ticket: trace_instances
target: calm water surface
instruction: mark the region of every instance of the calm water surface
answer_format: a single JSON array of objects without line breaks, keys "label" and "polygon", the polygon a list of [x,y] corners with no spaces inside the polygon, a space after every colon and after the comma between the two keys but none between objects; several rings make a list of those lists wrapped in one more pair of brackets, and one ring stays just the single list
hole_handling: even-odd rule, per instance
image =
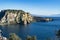
[{"label": "calm water surface", "polygon": [[18,35],[24,40],[28,34],[29,35],[34,36],[34,35],[38,37],[36,38],[39,40],[46,40],[48,37],[54,40],[55,36],[56,37],[55,33],[56,35],[56,31],[60,29],[60,18],[53,18],[56,20],[49,22],[35,22],[25,26],[17,24],[18,25],[12,25],[4,26],[0,26],[0,28],[3,32],[3,36],[8,37],[9,35],[9,33],[16,33]]}]

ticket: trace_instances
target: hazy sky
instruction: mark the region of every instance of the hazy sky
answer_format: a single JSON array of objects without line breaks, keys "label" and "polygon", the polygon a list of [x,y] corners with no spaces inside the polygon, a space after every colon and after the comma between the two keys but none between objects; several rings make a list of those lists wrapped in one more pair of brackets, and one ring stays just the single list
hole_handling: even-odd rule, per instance
[{"label": "hazy sky", "polygon": [[0,0],[0,10],[7,9],[18,9],[23,10],[32,14],[39,15],[47,15],[60,14],[60,1],[58,0]]}]

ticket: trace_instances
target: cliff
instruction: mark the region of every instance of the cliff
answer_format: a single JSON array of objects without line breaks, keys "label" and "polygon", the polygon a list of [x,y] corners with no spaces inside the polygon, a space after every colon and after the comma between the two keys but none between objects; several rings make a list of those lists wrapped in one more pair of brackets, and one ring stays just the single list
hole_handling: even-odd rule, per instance
[{"label": "cliff", "polygon": [[21,10],[2,10],[0,13],[1,13],[5,14],[0,18],[0,25],[5,24],[17,24],[15,23],[21,24],[19,23],[23,24],[27,24],[33,21],[33,17],[28,13]]}]

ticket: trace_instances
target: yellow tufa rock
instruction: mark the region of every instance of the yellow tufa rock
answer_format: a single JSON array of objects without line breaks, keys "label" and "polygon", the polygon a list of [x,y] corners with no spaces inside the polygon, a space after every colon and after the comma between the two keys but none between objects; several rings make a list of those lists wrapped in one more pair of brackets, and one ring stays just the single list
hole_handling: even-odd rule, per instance
[{"label": "yellow tufa rock", "polygon": [[28,13],[25,13],[24,15],[23,13],[22,20],[24,23],[25,24],[27,24],[33,21],[33,17]]}]

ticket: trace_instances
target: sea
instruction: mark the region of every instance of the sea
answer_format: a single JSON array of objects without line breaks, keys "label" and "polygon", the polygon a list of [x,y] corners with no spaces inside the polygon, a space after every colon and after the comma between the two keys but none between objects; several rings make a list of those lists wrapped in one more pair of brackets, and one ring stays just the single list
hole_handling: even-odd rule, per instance
[{"label": "sea", "polygon": [[60,29],[60,17],[50,17],[53,18],[53,21],[45,22],[34,22],[27,25],[13,24],[15,25],[7,25],[3,26],[5,25],[0,25],[0,30],[2,30],[2,36],[9,38],[9,34],[11,33],[15,33],[23,40],[25,40],[27,36],[27,35],[32,36],[36,36],[37,40],[49,40],[47,39],[55,40],[56,38],[56,34],[59,29]]}]

